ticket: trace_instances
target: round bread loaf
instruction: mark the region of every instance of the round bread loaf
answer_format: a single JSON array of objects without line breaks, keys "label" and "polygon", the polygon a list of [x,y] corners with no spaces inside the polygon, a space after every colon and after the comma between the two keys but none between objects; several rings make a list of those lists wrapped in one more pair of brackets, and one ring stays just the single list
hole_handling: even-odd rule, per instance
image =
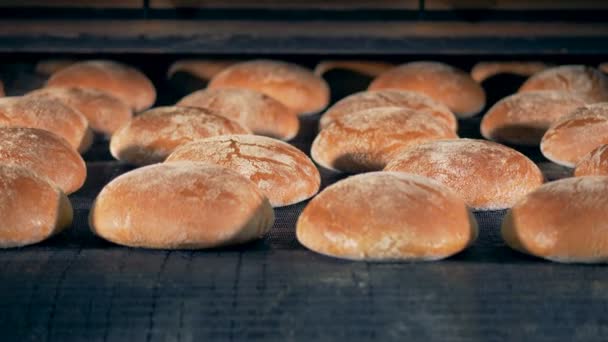
[{"label": "round bread loaf", "polygon": [[79,60],[62,58],[56,59],[48,59],[39,61],[36,65],[35,70],[37,73],[45,76],[49,76],[76,63]]},{"label": "round bread loaf", "polygon": [[459,117],[463,118],[472,116],[480,112],[485,105],[485,93],[482,87],[463,71],[443,63],[435,62],[410,62],[388,70],[376,78],[369,86],[369,90],[391,89],[397,89],[413,91],[423,93],[444,104]]},{"label": "round bread loaf", "polygon": [[118,244],[135,247],[174,249],[190,249],[209,248],[246,242],[263,236],[272,227],[274,220],[274,213],[268,201],[252,182],[232,171],[219,166],[192,162],[176,162],[165,164],[158,164],[140,168],[119,176],[104,187],[96,199],[90,214],[90,226],[94,233],[105,239]]},{"label": "round bread loaf", "polygon": [[57,72],[51,76],[47,83],[47,87],[82,87],[91,88],[106,92],[120,99],[131,107],[134,111],[142,111],[152,106],[156,99],[156,91],[151,81],[142,73],[136,69],[121,63],[111,61],[99,60],[90,60],[76,63]]},{"label": "round bread loaf", "polygon": [[576,177],[587,176],[608,176],[608,145],[602,145],[592,151],[588,154],[577,164],[574,174]]},{"label": "round bread loaf", "polygon": [[537,166],[521,153],[502,145],[484,140],[464,139],[451,140],[436,141],[416,146],[403,151],[390,162],[384,170],[389,171],[396,171],[414,174],[434,179],[455,191],[466,201],[467,205],[476,210],[497,210],[511,207],[524,196],[543,184],[543,175]]},{"label": "round bread loaf", "polygon": [[72,147],[80,152],[86,151],[92,145],[93,135],[89,127],[87,119],[78,111],[64,104],[60,101],[40,96],[31,96],[27,95],[20,97],[9,97],[0,99],[0,127],[22,127],[37,128],[49,131],[58,135],[65,139]]},{"label": "round bread loaf", "polygon": [[285,140],[291,139],[297,135],[299,128],[299,121],[297,115],[291,110],[280,102],[266,95],[256,91],[247,89],[229,88],[223,88],[221,89],[206,89],[197,91],[181,99],[177,104],[179,106],[186,106],[210,109],[218,114],[238,122],[245,127],[249,128],[253,133]]},{"label": "round bread loaf", "polygon": [[444,105],[421,93],[388,89],[386,90],[360,92],[346,97],[339,101],[329,108],[321,118],[319,126],[323,129],[336,119],[359,111],[381,107],[400,107],[428,113],[443,122],[455,132],[458,125],[457,120],[453,113]]},{"label": "round bread loaf", "polygon": [[31,95],[42,96],[55,99],[77,110],[86,117],[92,130],[106,135],[110,136],[120,127],[127,123],[132,118],[132,112],[129,106],[121,100],[107,93],[91,88],[71,87],[69,88],[45,88],[29,93]]},{"label": "round bread loaf", "polygon": [[186,59],[184,60],[179,60],[173,63],[168,70],[167,77],[170,78],[178,72],[184,72],[206,81],[210,80],[214,76],[228,67],[239,62],[235,60],[224,60]]},{"label": "round bread loaf", "polygon": [[311,156],[316,163],[330,170],[353,173],[382,170],[391,159],[401,150],[418,144],[433,140],[457,138],[457,134],[441,121],[431,116],[426,113],[397,107],[380,107],[357,112],[338,119],[319,132],[312,145]]},{"label": "round bread loaf", "polygon": [[83,159],[66,140],[50,132],[34,128],[6,127],[0,129],[0,164],[21,166],[50,181],[60,188],[65,194],[71,194],[82,186],[86,178],[87,169]]},{"label": "round bread loaf", "polygon": [[328,187],[310,201],[298,219],[296,233],[298,241],[315,252],[334,257],[357,260],[435,260],[448,257],[461,251],[474,242],[477,236],[477,223],[460,197],[447,188],[429,179],[421,177],[392,172],[373,172],[347,178]]},{"label": "round bread loaf", "polygon": [[595,68],[579,65],[566,65],[548,69],[533,75],[520,87],[519,92],[543,90],[553,90],[569,92],[576,94],[582,98],[588,103],[595,103],[604,101],[608,101],[608,77]]},{"label": "round bread loaf", "polygon": [[0,226],[0,248],[18,247],[38,243],[60,232],[71,225],[73,216],[72,207],[66,195],[62,193],[60,189],[23,167],[11,165],[0,164],[0,215],[2,222]]},{"label": "round bread loaf", "polygon": [[506,215],[502,225],[502,235],[505,242],[512,248],[521,252],[558,262],[574,262],[587,263],[608,261],[608,195],[608,176],[588,176],[584,177],[569,178],[547,183],[526,197],[511,209]]},{"label": "round bread loaf", "polygon": [[269,200],[273,207],[280,207],[300,202],[309,198],[318,192],[320,185],[320,175],[313,163],[305,154],[296,148],[279,140],[255,135],[225,135],[196,141],[182,146],[177,149],[167,158],[166,162],[183,161],[193,161],[210,163],[229,168],[251,180]]},{"label": "round bread loaf", "polygon": [[313,114],[322,110],[329,104],[329,88],[327,84],[322,78],[315,75],[309,70],[298,65],[284,62],[267,60],[255,60],[235,64],[216,75],[209,84],[209,88],[244,88],[256,90],[276,99],[300,115]]},{"label": "round bread loaf", "polygon": [[604,144],[608,144],[608,103],[599,103],[592,105],[586,105],[563,117],[556,121],[547,131],[543,137],[540,146],[542,154],[548,159],[558,164],[569,167],[573,167],[586,155],[599,146]]},{"label": "round bread loaf", "polygon": [[542,71],[550,67],[549,65],[543,62],[533,61],[510,61],[506,62],[479,62],[471,69],[471,77],[476,81],[480,83],[493,76],[500,74],[512,74],[522,76],[529,76]]},{"label": "round bread loaf", "polygon": [[486,113],[481,122],[481,134],[487,139],[514,144],[529,145],[535,146],[539,144],[544,134],[553,122],[557,121],[561,117],[585,105],[584,100],[575,94],[559,91],[534,91],[514,94],[499,101]]},{"label": "round bread loaf", "polygon": [[347,70],[374,77],[379,75],[385,71],[394,67],[395,65],[391,63],[375,61],[339,60],[326,60],[318,63],[314,70],[314,73],[319,76],[323,76],[326,72],[338,69]]},{"label": "round bread loaf", "polygon": [[153,108],[135,117],[127,124],[115,132],[110,143],[110,152],[116,159],[125,161],[137,165],[146,165],[161,162],[179,146],[196,140],[218,135],[233,134],[249,134],[248,130],[236,122],[218,115],[207,109],[188,107],[169,107]]}]

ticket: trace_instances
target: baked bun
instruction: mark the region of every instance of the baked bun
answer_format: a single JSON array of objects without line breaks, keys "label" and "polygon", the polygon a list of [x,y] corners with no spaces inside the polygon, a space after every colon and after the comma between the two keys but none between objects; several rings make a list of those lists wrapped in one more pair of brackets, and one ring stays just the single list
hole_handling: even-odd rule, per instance
[{"label": "baked bun", "polygon": [[532,76],[520,87],[519,92],[543,90],[553,90],[569,92],[576,94],[585,100],[588,104],[600,102],[608,101],[608,77],[595,68],[579,65],[566,65],[547,69]]},{"label": "baked bun", "polygon": [[161,162],[179,146],[196,140],[218,135],[233,134],[249,134],[248,130],[236,122],[218,115],[211,111],[206,109],[187,107],[169,107],[159,107],[148,110],[135,117],[127,124],[115,132],[110,143],[110,152],[116,159],[125,161],[137,165],[146,165]]},{"label": "baked bun", "polygon": [[521,252],[558,262],[576,262],[583,263],[608,262],[608,196],[608,176],[589,176],[584,177],[569,178],[547,183],[529,195],[511,209],[506,215],[502,225],[502,235],[505,242],[512,248]]},{"label": "baked bun", "polygon": [[385,90],[360,92],[346,97],[339,101],[329,108],[321,118],[319,125],[321,129],[325,128],[336,119],[359,111],[381,107],[400,107],[417,111],[425,112],[442,121],[455,132],[459,123],[453,113],[444,105],[421,93],[387,89]]},{"label": "baked bun", "polygon": [[76,63],[79,61],[74,59],[68,59],[60,58],[58,59],[52,59],[42,60],[37,63],[35,67],[35,71],[39,74],[46,76],[49,76]]},{"label": "baked bun", "polygon": [[247,89],[229,88],[224,88],[220,89],[205,89],[194,92],[180,100],[177,104],[179,106],[186,106],[210,109],[218,114],[238,122],[245,127],[249,128],[254,134],[262,135],[284,140],[289,140],[297,135],[299,128],[299,121],[297,115],[291,110],[280,102],[266,95],[256,91]]},{"label": "baked bun", "polygon": [[585,176],[608,176],[608,145],[602,145],[592,151],[583,158],[577,165],[574,171],[574,176],[578,177]]},{"label": "baked bun", "polygon": [[402,149],[432,140],[457,138],[456,133],[441,121],[424,112],[396,107],[380,107],[357,112],[337,119],[320,132],[313,142],[311,150],[311,156],[316,163],[330,170],[353,173],[382,170],[391,159]]},{"label": "baked bun", "polygon": [[463,71],[443,63],[435,62],[410,62],[388,70],[376,78],[369,86],[369,90],[392,89],[408,90],[423,93],[444,104],[459,117],[463,118],[470,117],[480,112],[485,105],[485,94],[482,87]]},{"label": "baked bun", "polygon": [[72,87],[67,88],[43,88],[30,93],[30,95],[42,96],[55,99],[77,110],[86,117],[92,130],[106,135],[110,136],[120,127],[127,123],[132,118],[132,112],[129,106],[121,100],[107,93],[92,88]]},{"label": "baked bun", "polygon": [[184,72],[192,75],[202,80],[208,81],[217,74],[230,66],[239,62],[235,60],[216,60],[194,59],[186,59],[184,60],[179,60],[171,64],[168,70],[167,77],[170,78],[178,72]]},{"label": "baked bun", "polygon": [[194,249],[209,248],[241,243],[262,237],[272,227],[274,220],[274,213],[268,201],[252,182],[232,171],[219,166],[190,162],[177,162],[143,167],[119,176],[104,187],[94,202],[90,215],[90,227],[95,234],[109,241],[126,246],[165,249]]},{"label": "baked bun", "polygon": [[73,193],[83,185],[86,178],[87,170],[83,159],[66,140],[50,132],[34,128],[6,127],[0,129],[0,164],[21,166],[31,171],[42,178],[47,179],[60,188],[64,193],[69,194]]},{"label": "baked bun", "polygon": [[89,127],[87,119],[78,111],[62,103],[61,101],[40,96],[31,96],[27,95],[20,97],[9,97],[0,99],[0,127],[22,127],[37,128],[49,131],[58,135],[65,139],[72,147],[80,152],[86,151],[92,143],[93,135]]},{"label": "baked bun", "polygon": [[543,137],[540,146],[542,154],[548,159],[558,164],[569,167],[574,167],[582,158],[600,145],[608,144],[608,103],[599,103],[579,108],[573,112],[561,118],[550,127]]},{"label": "baked bun", "polygon": [[60,189],[23,167],[11,165],[0,164],[0,216],[2,220],[0,227],[0,248],[6,248],[23,246],[38,243],[60,232],[71,225],[73,216],[72,207],[66,195],[62,193]]},{"label": "baked bun", "polygon": [[255,60],[235,64],[216,75],[209,84],[209,88],[245,88],[259,91],[278,100],[300,115],[313,114],[322,110],[329,104],[329,88],[326,82],[320,77],[315,75],[309,70],[298,65],[284,62],[268,60]]},{"label": "baked bun", "polygon": [[557,121],[561,117],[585,105],[584,100],[575,94],[559,91],[535,91],[515,94],[502,99],[489,109],[481,121],[481,134],[487,139],[514,144],[535,146],[539,144],[544,134],[553,122]]},{"label": "baked bun", "polygon": [[385,170],[409,173],[431,178],[450,188],[461,196],[469,206],[476,210],[497,210],[511,207],[524,196],[543,184],[543,176],[539,168],[525,156],[515,150],[499,144],[483,140],[467,139],[436,141],[416,146],[403,151],[388,164]]},{"label": "baked bun", "polygon": [[86,61],[76,63],[53,74],[47,82],[47,87],[82,87],[91,88],[106,92],[120,99],[129,105],[133,110],[138,112],[146,109],[152,106],[156,99],[156,91],[151,81],[142,73],[136,69],[127,65],[112,61],[98,60]]},{"label": "baked bun", "polygon": [[251,180],[269,200],[273,207],[287,206],[308,199],[318,192],[320,185],[320,175],[313,163],[305,154],[296,148],[279,140],[261,136],[251,135],[224,135],[196,141],[182,146],[177,149],[167,158],[166,162],[183,161],[192,161],[210,163],[231,169]]},{"label": "baked bun", "polygon": [[417,176],[391,172],[373,172],[347,178],[330,186],[310,201],[298,219],[296,233],[298,241],[315,252],[334,257],[356,260],[435,260],[448,257],[461,251],[474,242],[477,236],[477,223],[460,197],[447,188],[429,179]]},{"label": "baked bun", "polygon": [[480,83],[493,76],[500,74],[512,74],[522,76],[529,76],[542,71],[551,67],[547,64],[542,62],[528,61],[509,61],[507,62],[480,62],[474,65],[471,71],[471,77],[476,81]]},{"label": "baked bun", "polygon": [[338,69],[351,71],[365,75],[374,77],[379,75],[385,71],[396,66],[392,63],[373,61],[365,61],[343,60],[326,60],[318,63],[314,70],[314,73],[319,76],[323,76],[326,72]]}]

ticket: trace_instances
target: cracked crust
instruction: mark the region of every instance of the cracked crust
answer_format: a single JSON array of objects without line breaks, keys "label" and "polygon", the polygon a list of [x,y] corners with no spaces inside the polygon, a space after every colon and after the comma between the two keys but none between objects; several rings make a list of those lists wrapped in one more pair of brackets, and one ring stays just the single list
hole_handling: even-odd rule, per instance
[{"label": "cracked crust", "polygon": [[578,163],[574,172],[574,176],[578,177],[585,176],[608,176],[608,145],[602,145],[597,148],[589,153]]}]

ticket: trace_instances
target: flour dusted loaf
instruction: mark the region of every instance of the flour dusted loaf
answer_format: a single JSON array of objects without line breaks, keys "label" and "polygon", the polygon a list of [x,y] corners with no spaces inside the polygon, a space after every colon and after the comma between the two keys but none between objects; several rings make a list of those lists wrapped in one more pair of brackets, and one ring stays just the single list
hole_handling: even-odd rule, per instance
[{"label": "flour dusted loaf", "polygon": [[480,62],[474,65],[471,71],[471,77],[476,81],[480,83],[493,76],[500,74],[512,74],[522,76],[529,76],[542,71],[550,67],[549,65],[543,62],[533,61],[507,61],[505,62]]},{"label": "flour dusted loaf", "polygon": [[357,260],[435,260],[448,257],[461,251],[471,244],[477,238],[477,225],[474,218],[461,198],[449,189],[429,179],[417,176],[393,172],[373,172],[347,178],[328,187],[310,201],[298,219],[296,231],[298,241],[315,252],[334,257]]},{"label": "flour dusted loaf", "polygon": [[321,77],[314,75],[312,71],[295,64],[271,60],[253,60],[232,65],[215,76],[209,84],[209,88],[244,88],[256,90],[276,99],[300,115],[313,114],[319,112],[329,104],[329,88],[327,84]]},{"label": "flour dusted loaf", "polygon": [[110,152],[117,160],[123,160],[136,165],[144,165],[162,162],[173,150],[179,146],[196,140],[218,135],[231,134],[246,134],[250,132],[236,122],[216,114],[209,110],[200,108],[168,106],[153,108],[135,117],[127,124],[119,129],[112,137],[110,144]]},{"label": "flour dusted loaf", "polygon": [[222,60],[200,59],[185,59],[176,61],[169,67],[167,77],[170,78],[178,72],[184,72],[192,75],[202,80],[207,81],[228,67],[239,62],[235,60]]},{"label": "flour dusted loaf", "polygon": [[395,65],[391,63],[375,61],[351,60],[325,60],[318,63],[313,72],[318,76],[322,76],[326,73],[333,70],[346,70],[369,76],[375,77],[388,70],[394,67]]},{"label": "flour dusted loaf", "polygon": [[209,248],[246,242],[261,237],[272,227],[274,220],[273,210],[268,201],[252,182],[233,171],[218,166],[192,162],[176,162],[143,167],[119,176],[104,187],[94,202],[89,219],[92,232],[109,241],[126,246],[165,249],[192,249]]},{"label": "flour dusted loaf", "polygon": [[219,89],[206,89],[197,91],[188,95],[180,100],[176,105],[195,107],[213,110],[218,114],[238,122],[245,127],[249,128],[253,133],[284,140],[289,140],[297,135],[299,128],[299,121],[296,113],[280,102],[262,93],[253,90],[241,88],[221,88]]},{"label": "flour dusted loaf", "polygon": [[305,154],[296,148],[279,140],[261,136],[249,135],[225,135],[196,141],[182,146],[177,149],[167,158],[166,162],[183,161],[196,161],[214,164],[229,168],[251,180],[269,200],[273,207],[285,206],[305,200],[316,194],[320,186],[320,175],[313,163]]},{"label": "flour dusted loaf", "polygon": [[71,225],[73,216],[71,204],[65,194],[58,188],[24,167],[4,164],[0,164],[0,216],[2,220],[0,224],[0,248],[6,248],[23,246],[38,243],[60,232]]},{"label": "flour dusted loaf", "polygon": [[574,175],[577,177],[586,176],[592,176],[597,175],[608,176],[608,145],[602,145],[592,151],[583,158],[577,165],[574,171]]},{"label": "flour dusted loaf", "polygon": [[516,250],[550,260],[560,262],[566,262],[591,263],[608,261],[608,195],[608,176],[588,176],[582,177],[568,178],[548,183],[527,196],[510,210],[503,221],[502,230],[502,235],[507,245]]},{"label": "flour dusted loaf", "polygon": [[527,194],[539,187],[543,182],[543,175],[537,166],[521,153],[502,145],[484,140],[464,139],[436,141],[416,146],[403,151],[394,158],[386,167],[385,171],[396,171],[420,175],[433,179],[452,189],[462,197],[471,208],[478,210],[495,210],[509,208]]}]

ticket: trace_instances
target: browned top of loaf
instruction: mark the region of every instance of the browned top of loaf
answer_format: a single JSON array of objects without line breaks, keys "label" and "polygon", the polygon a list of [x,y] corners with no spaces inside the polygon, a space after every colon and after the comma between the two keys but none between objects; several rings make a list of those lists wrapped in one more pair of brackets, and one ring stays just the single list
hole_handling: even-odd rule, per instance
[{"label": "browned top of loaf", "polygon": [[459,252],[475,240],[477,233],[476,225],[469,213],[463,200],[453,192],[433,181],[417,176],[391,172],[373,172],[347,178],[328,187],[313,199],[307,206],[299,218],[296,230],[298,240],[307,247],[319,253],[350,259],[381,260],[391,259],[432,260],[443,258]]},{"label": "browned top of loaf", "polygon": [[117,97],[129,105],[134,111],[140,111],[149,108],[155,102],[156,96],[156,91],[153,84],[143,73],[132,67],[117,62],[102,60],[90,60],[76,63],[57,72],[51,76],[47,83],[48,87],[82,87],[98,89]]},{"label": "browned top of loaf", "polygon": [[320,132],[313,142],[311,156],[317,163],[326,168],[348,172],[361,172],[382,170],[391,159],[402,149],[432,140],[457,138],[456,133],[440,121],[425,113],[403,108],[393,107],[380,107],[354,113],[336,120]]},{"label": "browned top of loaf", "polygon": [[485,114],[481,123],[481,134],[488,139],[519,144],[537,145],[541,141],[542,137],[551,124],[561,117],[585,105],[584,100],[576,94],[559,91],[535,91],[514,94],[499,101]]},{"label": "browned top of loaf", "polygon": [[140,168],[122,175],[110,182],[101,192],[94,203],[90,218],[91,228],[98,235],[106,239],[123,245],[156,248],[202,248],[242,242],[262,235],[272,226],[273,216],[272,209],[268,201],[252,182],[232,171],[222,167],[202,163],[186,162],[158,164]]},{"label": "browned top of loaf", "polygon": [[577,94],[583,98],[587,103],[595,103],[604,101],[608,101],[608,77],[595,68],[589,67],[582,65],[566,65],[548,69],[531,76],[520,88],[519,92],[539,90],[557,90],[569,92]]},{"label": "browned top of loaf", "polygon": [[50,98],[56,99],[69,106],[79,111],[87,118],[91,127],[94,131],[110,135],[120,127],[130,120],[132,116],[132,112],[129,106],[120,99],[105,92],[90,88],[76,87],[70,87],[66,88],[43,88],[30,93],[30,95],[43,96]]},{"label": "browned top of loaf", "polygon": [[425,112],[444,122],[448,126],[455,131],[457,130],[457,120],[453,113],[444,105],[421,93],[415,92],[386,89],[377,91],[363,91],[346,97],[336,103],[327,110],[320,120],[320,127],[324,128],[336,119],[363,110],[380,107],[400,107]]},{"label": "browned top of loaf", "polygon": [[253,133],[273,137],[279,139],[288,140],[292,138],[298,133],[299,127],[299,121],[297,115],[290,109],[278,101],[262,93],[253,90],[241,88],[222,88],[218,89],[203,89],[190,94],[180,100],[176,105],[183,106],[187,106],[211,109],[218,114],[239,122],[244,126],[250,129]]},{"label": "browned top of loaf", "polygon": [[601,145],[592,151],[588,154],[577,164],[574,174],[576,177],[597,175],[608,176],[608,145]]},{"label": "browned top of loaf", "polygon": [[484,140],[462,139],[429,142],[403,151],[388,164],[385,170],[412,173],[434,179],[452,189],[464,198],[468,205],[474,209],[487,210],[493,210],[509,208],[524,196],[540,186],[543,182],[542,173],[534,163],[522,154],[512,149],[502,145]]},{"label": "browned top of loaf", "polygon": [[523,76],[530,76],[551,67],[549,65],[543,62],[535,61],[509,61],[507,62],[479,62],[471,69],[471,77],[476,81],[480,83],[493,76],[499,74],[513,74]]},{"label": "browned top of loaf", "polygon": [[470,117],[481,111],[485,104],[485,94],[480,85],[476,82],[465,72],[443,63],[422,61],[407,63],[386,71],[375,79],[369,86],[369,90],[376,90],[389,88],[414,91],[425,94],[444,104],[459,117]]},{"label": "browned top of loaf", "polygon": [[320,77],[315,75],[309,70],[298,65],[284,62],[268,60],[255,60],[235,64],[216,75],[209,84],[209,88],[246,88],[259,91],[278,100],[299,114],[315,113],[325,108],[329,101],[329,88],[326,82]]},{"label": "browned top of loaf", "polygon": [[236,122],[218,115],[207,109],[188,107],[174,107],[170,106],[153,108],[135,117],[126,125],[120,128],[112,137],[110,145],[110,150],[113,156],[120,160],[126,160],[134,164],[143,165],[162,161],[178,146],[200,139],[218,135],[231,134],[246,134],[250,132]]},{"label": "browned top of loaf", "polygon": [[256,184],[261,191],[269,198],[271,204],[276,207],[288,205],[302,201],[312,196],[318,191],[320,184],[320,174],[312,162],[303,152],[288,144],[278,140],[261,136],[249,135],[225,135],[196,141],[178,148],[167,158],[167,162],[185,160],[213,163],[233,170],[246,177]]},{"label": "browned top of loaf", "polygon": [[203,80],[209,80],[217,74],[230,66],[239,62],[236,60],[216,60],[194,59],[187,59],[183,60],[179,60],[175,62],[169,67],[167,76],[169,78],[178,72],[185,72]]},{"label": "browned top of loaf", "polygon": [[582,158],[594,149],[603,144],[608,144],[608,103],[600,103],[592,105],[586,105],[563,117],[554,123],[544,135],[540,147],[543,155],[550,160],[558,164],[570,167],[574,167]]},{"label": "browned top of loaf", "polygon": [[76,63],[79,61],[75,59],[68,59],[60,58],[58,59],[48,59],[39,61],[36,65],[35,70],[38,73],[42,75],[49,76]]},{"label": "browned top of loaf", "polygon": [[326,60],[318,63],[314,71],[315,74],[321,76],[331,70],[339,69],[348,70],[371,76],[377,76],[383,72],[395,66],[394,64],[386,62],[374,61],[339,60]]}]

